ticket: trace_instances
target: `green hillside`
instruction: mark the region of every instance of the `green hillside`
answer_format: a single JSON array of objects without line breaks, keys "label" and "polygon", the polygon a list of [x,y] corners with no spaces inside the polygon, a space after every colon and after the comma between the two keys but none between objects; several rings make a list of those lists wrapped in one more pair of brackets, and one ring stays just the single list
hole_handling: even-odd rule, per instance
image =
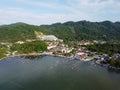
[{"label": "green hillside", "polygon": [[120,39],[120,22],[116,22],[114,23],[109,21],[99,22],[94,22],[84,21],[74,22],[70,21],[72,22],[61,23],[57,23],[50,25],[44,25],[38,26],[30,25],[23,23],[19,23],[8,25],[0,26],[0,41],[15,41],[19,40],[32,39],[36,38],[35,33],[33,32],[38,31],[43,32],[45,34],[51,34],[55,35],[60,38],[66,41],[71,40],[71,41],[86,40],[110,40],[110,41],[114,40],[119,41]]},{"label": "green hillside", "polygon": [[0,27],[0,41],[14,41],[21,40],[32,39],[36,38],[35,33],[33,32],[37,31],[41,31],[44,30],[40,27],[32,25],[30,25],[22,23],[18,23],[14,24],[3,26]]},{"label": "green hillside", "polygon": [[120,40],[120,22],[116,22],[114,23],[109,21],[99,22],[92,22],[84,21],[81,21],[77,22],[68,22],[61,24],[62,23],[58,23],[50,25],[46,25],[42,26],[42,27],[47,29],[51,31],[51,33],[57,35],[57,36],[66,40],[96,40],[94,39],[103,40]]}]

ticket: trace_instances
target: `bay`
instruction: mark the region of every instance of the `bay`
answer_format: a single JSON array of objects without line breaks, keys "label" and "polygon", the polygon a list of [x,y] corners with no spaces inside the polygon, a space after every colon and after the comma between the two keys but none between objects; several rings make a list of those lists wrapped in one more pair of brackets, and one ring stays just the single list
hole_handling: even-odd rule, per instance
[{"label": "bay", "polygon": [[120,90],[120,84],[119,86],[120,80],[120,74],[115,72],[109,72],[107,69],[107,68],[102,67],[95,64],[92,61],[88,62],[84,62],[76,60],[70,60],[65,58],[50,56],[45,56],[25,57],[17,57],[19,56],[11,58],[10,58],[0,61],[0,90]]}]

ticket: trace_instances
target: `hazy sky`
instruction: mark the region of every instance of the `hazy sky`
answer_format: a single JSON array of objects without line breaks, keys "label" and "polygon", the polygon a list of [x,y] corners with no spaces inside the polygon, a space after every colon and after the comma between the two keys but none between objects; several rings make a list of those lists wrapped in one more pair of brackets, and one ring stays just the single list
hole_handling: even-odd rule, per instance
[{"label": "hazy sky", "polygon": [[75,21],[85,20],[92,21],[100,21],[109,20],[114,22],[115,21],[120,21],[120,0],[0,0],[0,24],[8,24],[18,22],[25,22],[25,23],[38,25],[43,24],[49,24],[57,22]]}]

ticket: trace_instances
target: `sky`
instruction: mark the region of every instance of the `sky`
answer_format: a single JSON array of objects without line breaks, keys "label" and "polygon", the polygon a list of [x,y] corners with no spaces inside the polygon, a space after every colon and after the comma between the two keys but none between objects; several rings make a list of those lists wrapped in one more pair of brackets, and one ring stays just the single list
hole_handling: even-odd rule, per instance
[{"label": "sky", "polygon": [[35,25],[48,24],[56,23],[57,22],[61,22],[61,23],[69,21],[78,21],[85,20],[94,22],[98,22],[107,20],[114,21],[112,22],[120,21],[120,0],[0,0],[0,25],[7,24],[15,23],[18,22],[22,22]]}]

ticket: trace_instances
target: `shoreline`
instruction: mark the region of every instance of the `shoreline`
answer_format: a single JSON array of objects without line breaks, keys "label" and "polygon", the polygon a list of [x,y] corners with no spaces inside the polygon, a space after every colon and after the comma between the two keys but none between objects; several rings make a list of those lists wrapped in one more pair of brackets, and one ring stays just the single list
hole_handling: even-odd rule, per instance
[{"label": "shoreline", "polygon": [[[4,60],[4,59],[11,58],[11,57],[16,57],[16,56],[29,56],[29,55],[34,55],[30,53],[30,54],[18,54],[18,55],[10,55],[10,56],[6,56],[6,57],[0,58],[0,61]],[[37,53],[36,55],[38,55]],[[34,54],[35,55],[35,54]]]},{"label": "shoreline", "polygon": [[[26,56],[37,56],[42,55],[40,56],[45,55],[56,57],[59,57],[71,60],[76,60],[76,58],[72,58],[71,56],[59,55],[53,54],[49,54],[37,53],[29,53],[27,54],[19,54],[7,56],[0,59],[0,61],[5,59],[8,58],[14,57],[19,56],[17,57]],[[77,59],[77,60],[86,62],[91,61],[94,59],[86,60]]]},{"label": "shoreline", "polygon": [[105,64],[100,63],[100,62],[101,61],[98,60],[94,61],[94,63],[102,67],[105,67],[109,69],[110,70],[112,70],[116,72],[117,71],[119,71],[120,73],[120,67],[115,67],[110,65],[109,63]]},{"label": "shoreline", "polygon": [[4,58],[0,58],[0,61],[3,61],[1,60],[8,58],[6,57],[2,57]]},{"label": "shoreline", "polygon": [[30,53],[28,54],[21,54],[8,56],[1,58],[0,57],[0,61],[4,60],[5,59],[14,57],[19,56],[17,57],[26,56],[37,56],[42,55],[40,56],[45,55],[57,57],[61,57],[63,58],[72,59],[70,57],[61,55],[57,55],[51,54],[53,55],[39,53]]},{"label": "shoreline", "polygon": [[[57,55],[51,54],[53,55],[39,53],[30,53],[28,54],[23,54],[13,55],[6,57],[0,58],[0,62],[1,61],[5,59],[14,57],[19,56],[17,57],[28,56],[48,56],[59,57],[71,60],[75,60],[67,56],[61,55]],[[114,67],[110,65],[106,64],[108,65],[102,64],[98,61],[100,60],[95,60],[94,63],[102,67],[107,67],[107,68],[112,70],[115,71],[120,71],[120,68]],[[89,60],[92,61],[94,60]],[[83,61],[86,62],[88,61]]]}]

